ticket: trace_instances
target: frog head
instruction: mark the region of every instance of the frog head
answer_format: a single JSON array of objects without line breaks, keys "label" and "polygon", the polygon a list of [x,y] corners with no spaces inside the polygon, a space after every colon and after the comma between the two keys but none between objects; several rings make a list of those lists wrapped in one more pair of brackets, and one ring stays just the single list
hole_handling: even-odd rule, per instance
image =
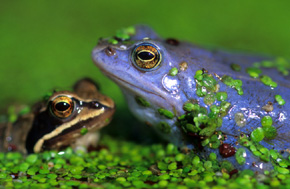
[{"label": "frog head", "polygon": [[[182,52],[179,47],[180,43],[176,40],[172,39],[164,39],[159,37],[149,26],[139,25],[138,26],[132,27],[118,31],[116,35],[112,38],[100,39],[97,46],[94,49],[92,53],[93,59],[96,65],[100,68],[102,72],[118,84],[121,88],[129,103],[133,103],[134,99],[140,98],[159,108],[163,108],[175,112],[182,112],[182,106],[177,106],[178,103],[182,103],[181,100],[185,95],[184,91],[180,89],[181,82],[187,82],[181,79],[185,75],[172,76],[169,71],[175,68],[180,70],[183,65],[182,56],[185,56],[185,52]],[[192,81],[191,85],[194,85],[194,81]]]},{"label": "frog head", "polygon": [[[106,96],[100,93],[96,84],[94,81],[88,78],[84,78],[75,83],[73,92],[69,91],[56,91],[44,102],[40,102],[36,104],[33,119],[31,125],[27,125],[29,131],[26,138],[26,148],[28,153],[39,152],[46,150],[60,150],[68,146],[73,146],[78,147],[78,145],[87,147],[90,145],[96,145],[97,139],[91,140],[95,132],[108,124],[112,118],[115,110],[115,106],[113,100]],[[19,132],[24,132],[23,129],[19,129]],[[14,137],[16,141],[20,137]],[[21,128],[25,128],[24,124]]]}]

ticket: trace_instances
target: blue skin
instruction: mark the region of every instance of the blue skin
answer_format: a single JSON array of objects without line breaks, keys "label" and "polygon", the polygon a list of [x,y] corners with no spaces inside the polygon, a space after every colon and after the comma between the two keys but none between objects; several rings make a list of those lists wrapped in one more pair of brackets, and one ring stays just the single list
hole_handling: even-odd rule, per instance
[{"label": "blue skin", "polygon": [[[290,76],[283,76],[275,69],[266,69],[262,68],[263,74],[271,77],[273,81],[277,82],[278,86],[274,89],[261,83],[258,79],[251,78],[245,71],[247,67],[251,67],[254,62],[257,62],[268,59],[264,57],[241,54],[235,54],[217,50],[213,51],[185,42],[180,42],[177,46],[166,43],[165,39],[161,38],[150,28],[146,26],[141,25],[135,27],[136,31],[135,35],[131,36],[130,40],[124,43],[120,42],[115,45],[110,44],[107,39],[102,39],[92,52],[93,59],[96,64],[105,74],[119,85],[125,95],[132,113],[136,115],[140,120],[155,126],[161,121],[167,122],[171,127],[171,134],[160,133],[166,138],[177,145],[181,146],[186,145],[193,148],[189,141],[184,140],[182,132],[176,125],[176,118],[185,113],[182,107],[185,102],[193,99],[197,100],[199,105],[209,108],[204,104],[203,97],[196,96],[196,82],[194,78],[195,72],[204,68],[210,74],[216,74],[219,76],[228,75],[235,79],[241,79],[243,84],[244,95],[238,95],[236,90],[219,81],[220,91],[225,91],[228,95],[227,101],[232,104],[227,116],[223,117],[223,125],[217,129],[227,135],[227,139],[222,142],[230,144],[237,148],[245,148],[240,145],[236,145],[237,139],[233,136],[240,136],[241,133],[249,134],[256,128],[261,127],[261,118],[267,115],[271,116],[273,120],[273,126],[277,128],[278,135],[275,139],[268,141],[264,140],[259,143],[269,149],[284,150],[283,157],[288,157],[287,149],[290,149],[290,131],[289,127],[290,121],[290,106],[288,105],[290,98]],[[159,47],[162,55],[162,61],[159,67],[152,71],[142,71],[132,64],[131,53],[136,44],[144,42],[151,43]],[[246,164],[240,165],[236,162],[235,156],[224,158],[219,154],[218,149],[213,149],[207,148],[200,152],[200,156],[207,157],[210,152],[215,152],[218,156],[218,160],[229,160],[237,169],[251,169],[256,171],[269,170],[273,169],[273,164],[264,162],[255,156],[246,148]],[[176,76],[169,76],[168,73],[173,67],[180,68],[179,64],[184,61],[188,63],[188,68],[184,71],[179,71]],[[243,127],[238,126],[235,122],[234,117],[237,112],[243,113],[247,124]],[[163,108],[175,113],[174,119],[168,119],[158,113],[157,108]],[[152,105],[149,107],[143,107],[137,104],[135,100],[135,96],[139,96],[147,100]],[[275,100],[274,96],[280,94],[286,101],[285,106],[280,106]],[[268,112],[262,109],[269,102],[273,102],[274,111]],[[230,67],[231,63],[239,64],[242,68],[240,72],[233,71]],[[108,55],[108,46],[114,54]],[[220,105],[219,100],[213,104]]]}]

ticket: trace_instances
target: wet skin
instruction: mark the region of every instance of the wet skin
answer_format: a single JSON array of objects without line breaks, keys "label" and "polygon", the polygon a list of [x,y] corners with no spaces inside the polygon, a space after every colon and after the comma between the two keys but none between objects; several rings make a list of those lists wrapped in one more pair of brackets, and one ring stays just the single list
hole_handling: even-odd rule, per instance
[{"label": "wet skin", "polygon": [[40,152],[46,150],[59,150],[68,146],[77,147],[81,147],[96,146],[98,139],[98,130],[109,123],[115,110],[114,102],[108,97],[103,95],[99,92],[96,84],[90,79],[86,78],[78,81],[74,86],[74,91],[61,91],[55,92],[46,100],[36,103],[33,107],[31,113],[20,116],[15,123],[6,123],[0,125],[1,141],[0,151],[19,151],[25,154],[26,153]]},{"label": "wet skin", "polygon": [[[246,69],[253,66],[253,63],[273,59],[266,57],[236,53],[232,53],[220,50],[209,50],[187,42],[182,42],[171,39],[167,40],[160,37],[149,27],[141,25],[135,27],[136,32],[130,35],[130,39],[125,39],[113,38],[119,41],[112,45],[112,39],[101,39],[92,52],[93,59],[96,65],[100,68],[102,72],[119,85],[125,96],[132,113],[141,120],[155,127],[157,131],[167,139],[179,146],[186,145],[193,149],[203,157],[207,157],[210,152],[215,152],[218,156],[218,160],[229,160],[237,169],[250,169],[259,171],[273,169],[273,164],[262,160],[251,152],[248,148],[241,145],[239,139],[241,135],[250,136],[253,130],[261,126],[261,119],[268,115],[272,117],[273,121],[272,126],[276,128],[277,132],[277,136],[270,139],[265,138],[261,141],[254,144],[260,144],[268,149],[274,149],[284,157],[288,157],[290,146],[290,108],[289,104],[290,96],[290,76],[283,76],[277,69],[271,68],[260,68],[264,75],[270,76],[277,84],[277,87],[273,87],[267,86],[261,82],[259,78],[250,77]],[[219,88],[215,92],[219,91],[226,92],[228,96],[226,101],[231,103],[226,116],[222,117],[222,125],[215,130],[221,131],[225,137],[220,143],[228,144],[236,150],[244,147],[246,163],[241,165],[237,163],[234,155],[227,157],[222,156],[218,149],[214,149],[207,147],[199,149],[193,144],[190,136],[186,135],[178,125],[178,117],[186,113],[183,108],[184,104],[189,101],[196,103],[209,110],[210,105],[204,103],[204,98],[196,95],[197,81],[194,77],[197,70],[203,70],[203,74],[207,74],[212,75],[219,84]],[[236,90],[222,82],[220,78],[225,75],[230,76],[234,79],[242,81],[243,94],[239,95]],[[169,124],[171,128],[171,133],[165,133],[156,128],[160,122],[165,122]],[[169,119],[161,115],[158,111],[159,107],[171,111],[174,115],[173,119]],[[236,113],[241,113],[244,117],[245,125],[239,126],[235,117]],[[140,97],[148,102],[151,106],[145,107],[136,102],[136,97]],[[275,101],[275,95],[281,95],[286,102],[286,104],[282,106]],[[230,67],[233,63],[237,64],[241,67],[241,71],[235,71]],[[170,70],[174,67],[178,69],[178,73],[174,76],[169,75]],[[155,62],[157,66],[152,68],[150,63],[154,64],[154,58],[158,62],[159,57],[160,63]],[[265,110],[265,105],[270,104],[272,111]],[[221,105],[220,101],[216,100],[211,105]]]}]

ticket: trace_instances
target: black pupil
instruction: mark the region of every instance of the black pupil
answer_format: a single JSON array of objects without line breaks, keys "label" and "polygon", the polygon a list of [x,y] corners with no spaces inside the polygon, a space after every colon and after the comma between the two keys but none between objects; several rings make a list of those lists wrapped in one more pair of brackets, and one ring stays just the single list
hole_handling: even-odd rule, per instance
[{"label": "black pupil", "polygon": [[154,54],[153,54],[150,52],[140,52],[139,54],[138,52],[138,57],[142,60],[150,60],[154,58]]},{"label": "black pupil", "polygon": [[68,103],[64,102],[58,102],[55,106],[56,110],[61,111],[65,111],[70,108],[70,105]]}]

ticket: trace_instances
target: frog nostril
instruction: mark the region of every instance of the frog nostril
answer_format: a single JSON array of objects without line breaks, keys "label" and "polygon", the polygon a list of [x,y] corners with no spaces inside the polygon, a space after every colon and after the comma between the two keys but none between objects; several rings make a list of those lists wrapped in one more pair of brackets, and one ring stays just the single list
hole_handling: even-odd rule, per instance
[{"label": "frog nostril", "polygon": [[179,41],[177,40],[172,38],[168,38],[167,40],[166,38],[166,43],[174,46],[178,46],[179,45]]},{"label": "frog nostril", "polygon": [[114,56],[116,54],[116,50],[115,50],[109,46],[109,48],[108,46],[105,50],[106,55],[109,56]]}]

